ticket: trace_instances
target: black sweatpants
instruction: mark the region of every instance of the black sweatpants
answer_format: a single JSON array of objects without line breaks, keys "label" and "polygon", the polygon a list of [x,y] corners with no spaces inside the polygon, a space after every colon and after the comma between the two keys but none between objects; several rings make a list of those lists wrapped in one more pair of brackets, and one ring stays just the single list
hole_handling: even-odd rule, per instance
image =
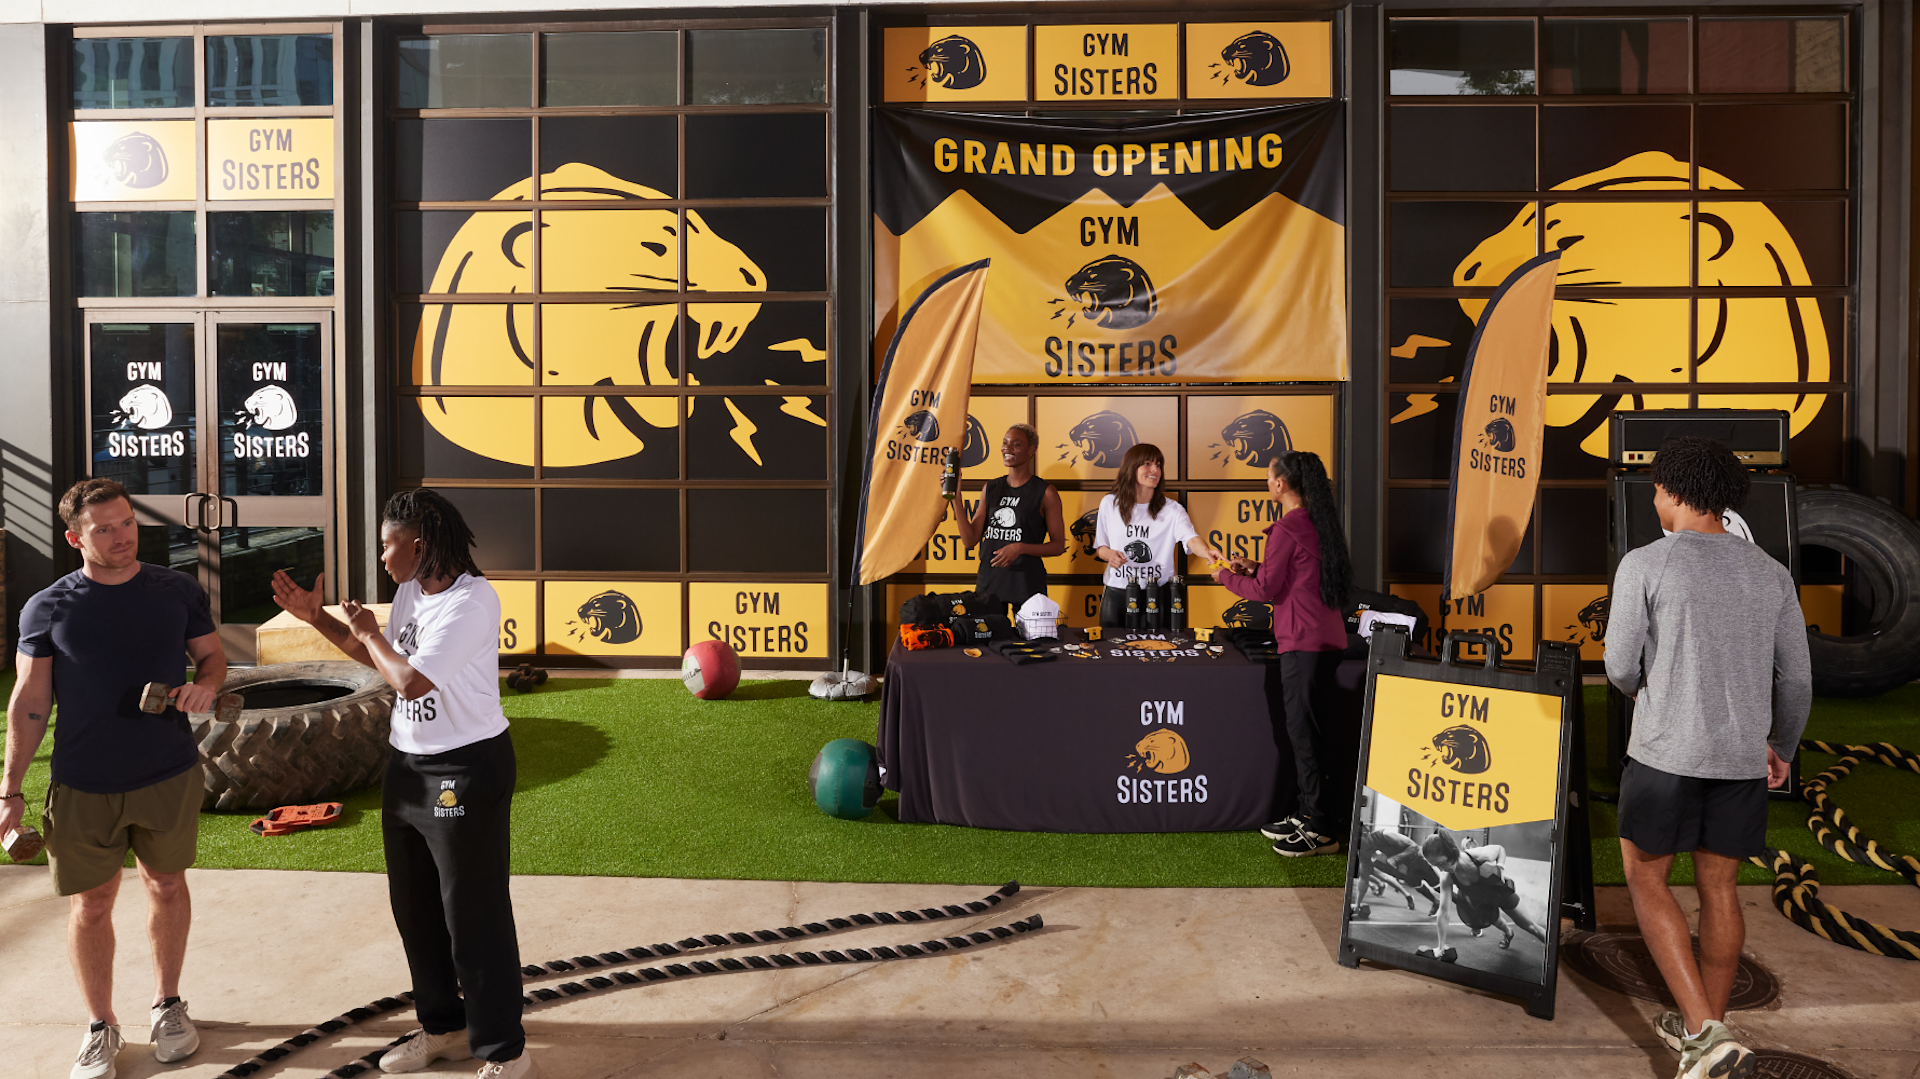
[{"label": "black sweatpants", "polygon": [[1325,790],[1322,777],[1328,762],[1326,689],[1332,684],[1341,651],[1302,652],[1295,651],[1279,654],[1283,721],[1285,744],[1291,748],[1297,792],[1296,813],[1314,833],[1328,834],[1341,812],[1326,800],[1340,797],[1340,792]]},{"label": "black sweatpants", "polygon": [[523,1052],[522,979],[509,886],[511,803],[516,777],[515,755],[508,732],[437,755],[392,754],[383,789],[383,836],[392,910],[409,962],[418,1017],[427,1033],[442,1034],[465,1027],[473,1054],[485,1061],[509,1061]]}]

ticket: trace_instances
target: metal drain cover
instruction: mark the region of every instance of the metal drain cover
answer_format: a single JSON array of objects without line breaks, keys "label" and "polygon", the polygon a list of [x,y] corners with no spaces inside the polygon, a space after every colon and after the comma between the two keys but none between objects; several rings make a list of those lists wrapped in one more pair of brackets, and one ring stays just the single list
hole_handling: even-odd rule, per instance
[{"label": "metal drain cover", "polygon": [[1827,1062],[1802,1054],[1780,1051],[1756,1051],[1756,1066],[1752,1074],[1752,1079],[1854,1079],[1850,1074]]},{"label": "metal drain cover", "polygon": [[[1607,932],[1588,933],[1576,931],[1566,936],[1560,954],[1569,967],[1591,982],[1633,998],[1671,1005],[1675,1004],[1642,937],[1637,933]],[[1745,1010],[1765,1007],[1777,998],[1781,988],[1775,976],[1744,955],[1740,959],[1728,1009]],[[1799,1076],[1801,1072],[1781,1072],[1781,1076]],[[1829,1074],[1809,1071],[1808,1076]],[[1693,941],[1698,956],[1698,940]]]}]

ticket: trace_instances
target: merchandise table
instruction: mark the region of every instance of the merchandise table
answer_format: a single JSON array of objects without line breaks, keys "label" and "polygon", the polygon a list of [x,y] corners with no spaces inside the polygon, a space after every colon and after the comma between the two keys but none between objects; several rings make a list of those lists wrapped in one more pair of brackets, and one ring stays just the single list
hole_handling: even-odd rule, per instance
[{"label": "merchandise table", "polygon": [[[1018,666],[988,650],[974,658],[958,648],[910,651],[897,643],[888,661],[878,741],[884,786],[899,792],[899,820],[1025,831],[1100,833],[1245,830],[1271,820],[1277,757],[1268,701],[1279,707],[1278,669],[1250,662],[1231,646],[1210,657],[1206,645],[1109,633],[1108,640],[1067,647],[1055,661]],[[1098,658],[1077,658],[1072,649],[1097,651]]]}]

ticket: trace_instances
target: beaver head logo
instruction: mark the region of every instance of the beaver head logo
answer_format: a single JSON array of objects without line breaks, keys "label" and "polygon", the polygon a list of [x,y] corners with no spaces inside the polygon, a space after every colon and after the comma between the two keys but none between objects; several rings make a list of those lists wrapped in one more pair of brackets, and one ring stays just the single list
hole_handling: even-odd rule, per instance
[{"label": "beaver head logo", "polygon": [[1265,410],[1254,410],[1235,418],[1220,431],[1222,442],[1230,449],[1235,461],[1243,465],[1264,469],[1281,454],[1292,450],[1290,435],[1285,424],[1279,417]]},{"label": "beaver head logo", "polygon": [[103,156],[115,182],[137,190],[159,186],[169,175],[168,159],[160,143],[153,137],[134,131],[114,141],[106,149]]},{"label": "beaver head logo", "polygon": [[1069,430],[1068,438],[1083,460],[1097,467],[1118,468],[1125,454],[1139,441],[1132,423],[1124,416],[1111,410],[1102,410],[1086,417]]},{"label": "beaver head logo", "polygon": [[930,442],[939,438],[939,425],[936,417],[930,410],[919,410],[908,416],[902,423],[902,428],[908,435],[921,442]]},{"label": "beaver head logo", "polygon": [[438,802],[441,806],[450,808],[457,805],[457,798],[455,792],[449,788],[441,791],[438,797]]},{"label": "beaver head logo", "polygon": [[1131,561],[1138,564],[1144,564],[1150,561],[1152,557],[1151,549],[1144,540],[1134,540],[1126,544],[1124,551]]},{"label": "beaver head logo", "polygon": [[951,35],[932,43],[918,55],[918,60],[925,69],[927,80],[949,90],[966,90],[979,86],[987,75],[985,59],[980,49],[973,41],[958,35]]},{"label": "beaver head logo", "polygon": [[1093,324],[1110,329],[1128,329],[1147,324],[1157,313],[1157,293],[1146,271],[1137,262],[1119,255],[1108,255],[1086,264],[1066,280],[1065,288],[1070,298],[1081,305],[1081,313]]},{"label": "beaver head logo", "polygon": [[962,449],[960,463],[963,468],[971,468],[986,462],[992,453],[993,448],[981,423],[970,413],[967,417],[966,439]]},{"label": "beaver head logo", "polygon": [[[734,350],[762,308],[758,302],[689,303],[683,321],[671,300],[649,301],[649,294],[678,290],[684,250],[687,291],[758,293],[768,290],[767,274],[739,247],[716,233],[698,212],[645,209],[597,211],[596,202],[658,200],[669,196],[582,163],[567,163],[537,178],[541,198],[573,201],[580,210],[548,211],[542,218],[543,287],[557,291],[607,294],[608,304],[549,306],[542,316],[546,384],[578,386],[679,385],[679,333],[693,337],[688,360],[697,363]],[[412,344],[411,375],[415,385],[524,385],[532,382],[533,306],[526,304],[428,304]],[[565,409],[550,399],[541,415],[544,462],[548,467],[575,467],[622,459],[642,452],[650,440],[673,439],[680,422],[677,398],[608,395],[571,398]],[[527,292],[531,285],[532,223],[525,213],[473,213],[457,231],[438,264],[426,291],[443,294]],[[524,400],[478,397],[421,397],[418,406],[437,433],[464,449],[506,464],[533,465],[533,412]],[[522,180],[493,196],[504,205],[532,198],[536,182]],[[743,449],[753,445],[754,425],[736,421],[731,436]]]},{"label": "beaver head logo", "polygon": [[628,596],[617,591],[609,590],[592,597],[577,608],[577,618],[587,634],[606,644],[625,644],[636,640],[642,635],[642,620],[635,604]]},{"label": "beaver head logo", "polygon": [[278,385],[267,385],[259,388],[244,401],[242,410],[243,426],[257,426],[276,431],[287,429],[297,423],[298,411],[292,396],[286,389]]},{"label": "beaver head logo", "polygon": [[[1690,166],[1664,153],[1650,152],[1629,156],[1612,167],[1571,179],[1554,189],[1574,191],[1674,191],[1674,201],[1545,204],[1545,244],[1562,251],[1558,283],[1638,287],[1686,284],[1690,244],[1697,248],[1699,284],[1705,286],[1807,287],[1812,282],[1792,235],[1765,202],[1707,202],[1693,215],[1685,196]],[[1592,384],[1595,395],[1552,394],[1546,398],[1546,425],[1573,429],[1584,452],[1605,459],[1608,415],[1613,409],[1639,407],[1640,398],[1622,394],[1619,383],[1689,381],[1684,343],[1689,334],[1687,305],[1562,296],[1553,306],[1549,382]],[[1801,298],[1701,300],[1699,306],[1697,382],[1827,382],[1834,369],[1819,301]],[[1531,207],[1520,210],[1507,227],[1485,239],[1458,263],[1452,276],[1456,286],[1495,286],[1534,254],[1536,221]],[[1822,409],[1826,395],[1790,393],[1702,399],[1699,407],[1779,408],[1790,412],[1792,433],[1802,432]],[[1740,190],[1738,183],[1702,166],[1697,177],[1701,189]],[[1480,298],[1459,300],[1467,317],[1478,322],[1489,300]]]},{"label": "beaver head logo", "polygon": [[149,384],[133,386],[120,400],[114,418],[119,425],[129,424],[143,430],[155,430],[166,426],[172,421],[171,402],[159,387]]},{"label": "beaver head logo", "polygon": [[1486,424],[1483,434],[1484,443],[1496,452],[1510,452],[1515,448],[1517,436],[1512,422],[1502,416]]},{"label": "beaver head logo", "polygon": [[1447,728],[1433,737],[1432,742],[1441,763],[1462,774],[1477,774],[1486,772],[1491,766],[1491,754],[1489,742],[1479,730],[1464,725]]},{"label": "beaver head logo", "polygon": [[994,510],[992,517],[993,524],[1000,528],[1013,528],[1016,523],[1016,514],[1013,508],[1008,506],[1003,506]]},{"label": "beaver head logo", "polygon": [[1284,81],[1290,73],[1289,60],[1283,44],[1271,34],[1265,31],[1256,30],[1241,36],[1230,43],[1221,51],[1221,58],[1230,65],[1232,78],[1252,86],[1272,86]]},{"label": "beaver head logo", "polygon": [[1229,627],[1248,629],[1266,629],[1272,626],[1272,604],[1243,599],[1236,602],[1226,609],[1222,616],[1223,623]]},{"label": "beaver head logo", "polygon": [[1143,769],[1162,774],[1177,774],[1187,769],[1191,762],[1190,751],[1184,739],[1177,733],[1167,728],[1161,728],[1152,732],[1135,744],[1134,751],[1126,760],[1126,766],[1138,773]]},{"label": "beaver head logo", "polygon": [[1080,515],[1069,528],[1069,535],[1080,544],[1082,554],[1094,557],[1096,550],[1097,520],[1098,512],[1097,508]]}]

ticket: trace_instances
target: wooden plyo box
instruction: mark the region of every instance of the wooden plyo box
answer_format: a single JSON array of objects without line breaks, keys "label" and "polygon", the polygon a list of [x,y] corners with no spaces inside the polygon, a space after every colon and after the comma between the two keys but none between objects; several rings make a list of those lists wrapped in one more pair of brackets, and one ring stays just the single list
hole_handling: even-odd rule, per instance
[{"label": "wooden plyo box", "polygon": [[[348,661],[347,657],[314,628],[287,612],[283,611],[256,630],[256,662],[261,665],[308,661]],[[387,624],[391,604],[368,604],[383,630]],[[346,620],[341,607],[333,604],[324,610],[344,624]]]}]

